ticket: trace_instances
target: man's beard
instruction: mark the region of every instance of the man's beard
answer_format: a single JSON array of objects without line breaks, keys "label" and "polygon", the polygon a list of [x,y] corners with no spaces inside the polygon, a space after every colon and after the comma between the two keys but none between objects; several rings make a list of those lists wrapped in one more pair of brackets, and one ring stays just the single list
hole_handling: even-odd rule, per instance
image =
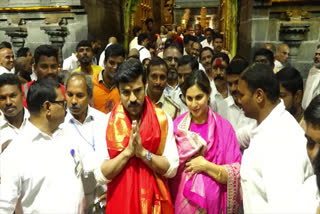
[{"label": "man's beard", "polygon": [[175,71],[169,71],[168,74],[168,78],[167,76],[168,81],[176,81],[178,78],[178,73]]},{"label": "man's beard", "polygon": [[320,69],[320,62],[314,62],[314,66],[319,69]]},{"label": "man's beard", "polygon": [[87,56],[83,56],[80,60],[81,64],[86,65],[84,66],[90,65],[91,61],[89,57]]}]

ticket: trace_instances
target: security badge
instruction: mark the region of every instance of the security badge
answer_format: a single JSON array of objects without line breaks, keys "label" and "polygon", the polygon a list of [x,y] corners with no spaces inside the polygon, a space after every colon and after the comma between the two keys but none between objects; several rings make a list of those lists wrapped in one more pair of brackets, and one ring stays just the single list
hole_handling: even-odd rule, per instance
[{"label": "security badge", "polygon": [[81,160],[79,159],[77,154],[76,153],[74,149],[71,149],[70,154],[71,152],[71,156],[72,156],[75,163],[75,173],[78,178],[82,173],[83,169],[83,168]]}]

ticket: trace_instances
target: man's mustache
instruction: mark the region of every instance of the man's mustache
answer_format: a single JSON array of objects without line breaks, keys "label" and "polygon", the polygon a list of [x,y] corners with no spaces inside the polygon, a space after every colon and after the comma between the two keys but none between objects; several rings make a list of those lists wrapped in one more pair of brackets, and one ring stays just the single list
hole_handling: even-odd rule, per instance
[{"label": "man's mustache", "polygon": [[6,111],[11,108],[17,109],[17,107],[13,105],[9,105],[11,106],[6,106],[4,109],[4,111]]},{"label": "man's mustache", "polygon": [[130,102],[128,106],[129,107],[136,107],[140,105],[138,102]]},{"label": "man's mustache", "polygon": [[224,77],[220,75],[218,75],[214,77],[214,80],[224,80]]},{"label": "man's mustache", "polygon": [[153,85],[153,88],[159,90],[163,90],[164,88],[159,85],[155,85],[154,87]]},{"label": "man's mustache", "polygon": [[80,106],[76,105],[70,105],[69,108],[70,109],[76,110],[80,110]]}]

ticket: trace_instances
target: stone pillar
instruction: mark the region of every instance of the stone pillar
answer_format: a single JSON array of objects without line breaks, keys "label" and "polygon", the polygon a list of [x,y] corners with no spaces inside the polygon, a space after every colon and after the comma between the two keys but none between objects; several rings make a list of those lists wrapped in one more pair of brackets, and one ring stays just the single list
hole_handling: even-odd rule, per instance
[{"label": "stone pillar", "polygon": [[280,40],[284,41],[285,43],[289,45],[290,49],[290,60],[291,62],[295,62],[298,58],[299,48],[301,44],[301,42],[305,40],[305,33],[309,32],[310,23],[299,20],[295,20],[295,21],[286,22],[282,22],[280,26]]},{"label": "stone pillar", "polygon": [[63,60],[62,51],[65,41],[65,37],[68,35],[68,31],[67,27],[58,25],[59,24],[51,24],[49,25],[45,25],[40,27],[40,29],[45,31],[45,32],[49,37],[49,39],[52,45],[59,49],[60,56],[60,60]]},{"label": "stone pillar", "polygon": [[5,34],[9,36],[11,38],[11,42],[13,46],[14,50],[18,50],[19,48],[24,47],[25,41],[25,39],[28,35],[27,28],[23,26],[15,26],[16,25],[12,26],[2,27],[0,29],[1,31],[5,31]]}]

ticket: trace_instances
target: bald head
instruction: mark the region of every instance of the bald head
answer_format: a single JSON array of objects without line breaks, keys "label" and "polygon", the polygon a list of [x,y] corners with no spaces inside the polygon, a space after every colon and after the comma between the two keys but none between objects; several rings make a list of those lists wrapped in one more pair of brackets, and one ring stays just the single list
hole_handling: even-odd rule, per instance
[{"label": "bald head", "polygon": [[0,65],[4,67],[8,70],[10,71],[14,66],[14,58],[13,51],[11,49],[7,48],[1,48],[0,51]]},{"label": "bald head", "polygon": [[286,63],[288,59],[290,50],[289,51],[289,46],[287,44],[283,43],[279,45],[276,52],[275,57],[276,59],[282,63]]},{"label": "bald head", "polygon": [[108,39],[108,43],[116,44],[117,42],[117,38],[115,37],[111,37]]}]

